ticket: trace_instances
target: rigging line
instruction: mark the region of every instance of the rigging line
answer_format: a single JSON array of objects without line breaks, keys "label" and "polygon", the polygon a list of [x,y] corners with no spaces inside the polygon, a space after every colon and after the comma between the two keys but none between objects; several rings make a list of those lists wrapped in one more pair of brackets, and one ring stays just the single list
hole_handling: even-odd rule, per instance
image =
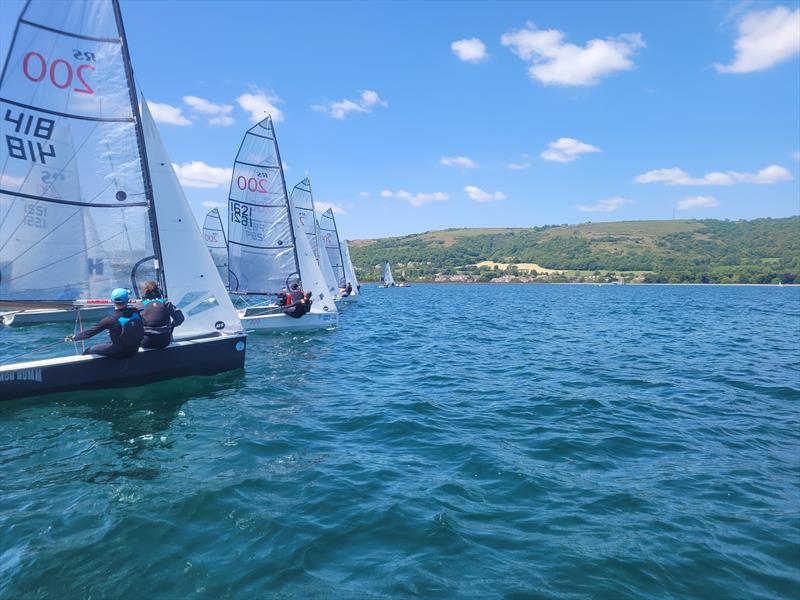
[{"label": "rigging line", "polygon": [[58,341],[35,348],[21,353],[10,357],[7,357],[6,360],[10,361],[51,347],[64,343],[63,339]]},{"label": "rigging line", "polygon": [[[83,148],[93,134],[98,125],[95,125],[77,149],[73,146],[73,154],[65,164],[61,168],[58,172],[58,175],[63,175],[64,170],[74,161],[78,154]],[[6,246],[13,236],[25,222],[25,214],[24,212],[21,220],[10,234],[6,242],[0,245],[0,251]],[[43,195],[50,191],[55,181],[55,177],[44,191],[41,195]],[[89,201],[92,202],[109,188],[107,187]],[[33,169],[34,165],[32,165],[26,177],[26,182]],[[42,200],[36,200],[31,206],[37,206]],[[80,184],[77,171],[77,163],[76,166],[76,178]],[[68,134],[71,136],[71,130],[68,130]],[[76,212],[83,209],[78,208]],[[69,217],[71,219],[75,213]],[[10,214],[10,209],[8,214]]]},{"label": "rigging line", "polygon": [[8,281],[12,281],[24,277],[50,267],[54,265],[79,255],[83,254],[87,251],[108,241],[122,234],[118,232],[101,241],[78,252],[65,257],[60,258],[57,260],[22,274],[13,277]]}]

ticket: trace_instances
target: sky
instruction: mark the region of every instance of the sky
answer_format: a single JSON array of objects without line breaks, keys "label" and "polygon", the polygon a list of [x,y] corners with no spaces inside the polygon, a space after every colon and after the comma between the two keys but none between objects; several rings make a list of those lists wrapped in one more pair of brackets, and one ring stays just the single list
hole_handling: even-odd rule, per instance
[{"label": "sky", "polygon": [[[198,221],[210,207],[226,205],[232,163],[245,130],[269,112],[274,120],[288,187],[310,174],[318,207],[333,207],[342,237],[349,239],[384,237],[452,227],[527,227],[551,224],[647,219],[694,218],[746,219],[800,215],[800,2],[196,2],[120,0],[138,89],[146,97]],[[0,59],[4,60],[23,2],[0,1]]]}]

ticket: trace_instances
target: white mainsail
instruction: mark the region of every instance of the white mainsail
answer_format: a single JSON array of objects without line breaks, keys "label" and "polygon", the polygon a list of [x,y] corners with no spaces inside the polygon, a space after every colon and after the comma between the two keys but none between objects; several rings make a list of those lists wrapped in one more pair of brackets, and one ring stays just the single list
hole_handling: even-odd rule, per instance
[{"label": "white mainsail", "polygon": [[349,249],[347,242],[343,241],[341,245],[341,248],[344,259],[345,273],[347,280],[352,286],[353,290],[352,291],[353,294],[360,294],[359,289],[360,285],[357,278],[350,256]]},{"label": "white mainsail", "polygon": [[383,268],[382,276],[381,281],[385,287],[391,287],[396,285],[395,281],[393,277],[389,262],[386,262]]},{"label": "white mainsail", "polygon": [[186,318],[185,322],[173,332],[176,340],[214,331],[237,333],[242,330],[241,324],[211,256],[206,250],[204,240],[165,149],[156,125],[146,103],[142,102],[142,124],[153,193],[157,200],[155,205],[163,264],[162,270],[167,286],[165,292],[174,304],[180,308]]},{"label": "white mainsail", "polygon": [[227,285],[228,281],[228,246],[220,215],[217,208],[213,208],[207,213],[203,227],[203,235],[206,245],[223,282]]},{"label": "white mainsail", "polygon": [[128,287],[143,266],[151,268],[159,254],[152,203],[137,128],[136,98],[129,65],[124,54],[124,37],[116,4],[105,0],[54,3],[32,0],[23,9],[0,79],[0,297],[4,300],[54,301],[105,297],[112,287]]},{"label": "white mainsail", "polygon": [[340,288],[346,286],[346,278],[344,270],[344,261],[341,250],[338,233],[332,209],[328,208],[320,217],[319,224],[322,246],[326,251],[331,266],[336,279],[337,284]]},{"label": "white mainsail", "polygon": [[268,117],[247,130],[235,160],[229,195],[228,239],[229,251],[230,288],[231,292],[271,295],[291,288],[300,278],[297,253],[289,208],[289,201],[284,179],[272,119]]},{"label": "white mainsail", "polygon": [[294,214],[293,223],[295,230],[299,269],[303,290],[312,292],[312,301],[311,313],[336,313],[335,294],[329,290],[312,247],[308,238],[305,234],[304,227],[292,202],[290,202],[290,211]]}]

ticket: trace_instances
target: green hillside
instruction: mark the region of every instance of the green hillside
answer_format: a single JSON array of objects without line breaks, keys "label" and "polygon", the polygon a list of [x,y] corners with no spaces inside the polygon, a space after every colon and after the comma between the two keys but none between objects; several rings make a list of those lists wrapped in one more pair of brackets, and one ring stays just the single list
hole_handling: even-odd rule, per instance
[{"label": "green hillside", "polygon": [[521,275],[513,264],[532,263],[565,273],[539,277],[548,280],[577,280],[584,277],[627,274],[648,282],[712,282],[771,283],[800,281],[800,216],[787,218],[744,221],[700,220],[634,221],[501,229],[497,228],[453,229],[389,238],[351,242],[351,254],[359,275],[368,280],[377,278],[376,265],[389,260],[397,276],[403,272],[408,280],[429,280],[435,277],[462,275],[475,280],[488,281],[498,276],[497,267],[477,267],[477,263],[488,261],[512,265],[506,274]]}]

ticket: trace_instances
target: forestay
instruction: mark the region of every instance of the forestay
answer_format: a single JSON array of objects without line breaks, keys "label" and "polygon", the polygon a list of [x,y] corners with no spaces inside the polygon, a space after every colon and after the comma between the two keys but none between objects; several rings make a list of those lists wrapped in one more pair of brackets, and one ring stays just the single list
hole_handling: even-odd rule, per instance
[{"label": "forestay", "polygon": [[346,283],[344,268],[344,262],[341,250],[338,233],[332,209],[328,209],[321,215],[319,223],[321,234],[322,246],[326,252],[338,286],[343,288]]},{"label": "forestay", "polygon": [[203,227],[203,236],[207,247],[214,263],[223,282],[228,284],[228,247],[219,212],[217,208],[214,208],[207,213]]},{"label": "forestay", "polygon": [[147,105],[142,103],[142,123],[153,192],[157,199],[155,206],[160,236],[165,276],[170,300],[181,309],[187,320],[173,331],[176,340],[216,331],[231,333],[241,332],[242,328],[238,316],[210,255],[206,250],[204,240],[182,188],[173,169],[157,128]]},{"label": "forestay", "polygon": [[275,294],[289,288],[300,280],[297,253],[289,208],[289,200],[282,171],[279,152],[271,118],[267,117],[246,132],[234,164],[229,196],[228,236],[229,252],[230,291],[254,294]]},{"label": "forestay", "polygon": [[159,254],[152,202],[137,122],[136,100],[117,4],[103,0],[76,2],[48,2],[32,0],[25,7],[13,37],[0,80],[0,298],[7,300],[72,300],[106,296],[113,287],[127,286],[147,268],[150,277]]}]

